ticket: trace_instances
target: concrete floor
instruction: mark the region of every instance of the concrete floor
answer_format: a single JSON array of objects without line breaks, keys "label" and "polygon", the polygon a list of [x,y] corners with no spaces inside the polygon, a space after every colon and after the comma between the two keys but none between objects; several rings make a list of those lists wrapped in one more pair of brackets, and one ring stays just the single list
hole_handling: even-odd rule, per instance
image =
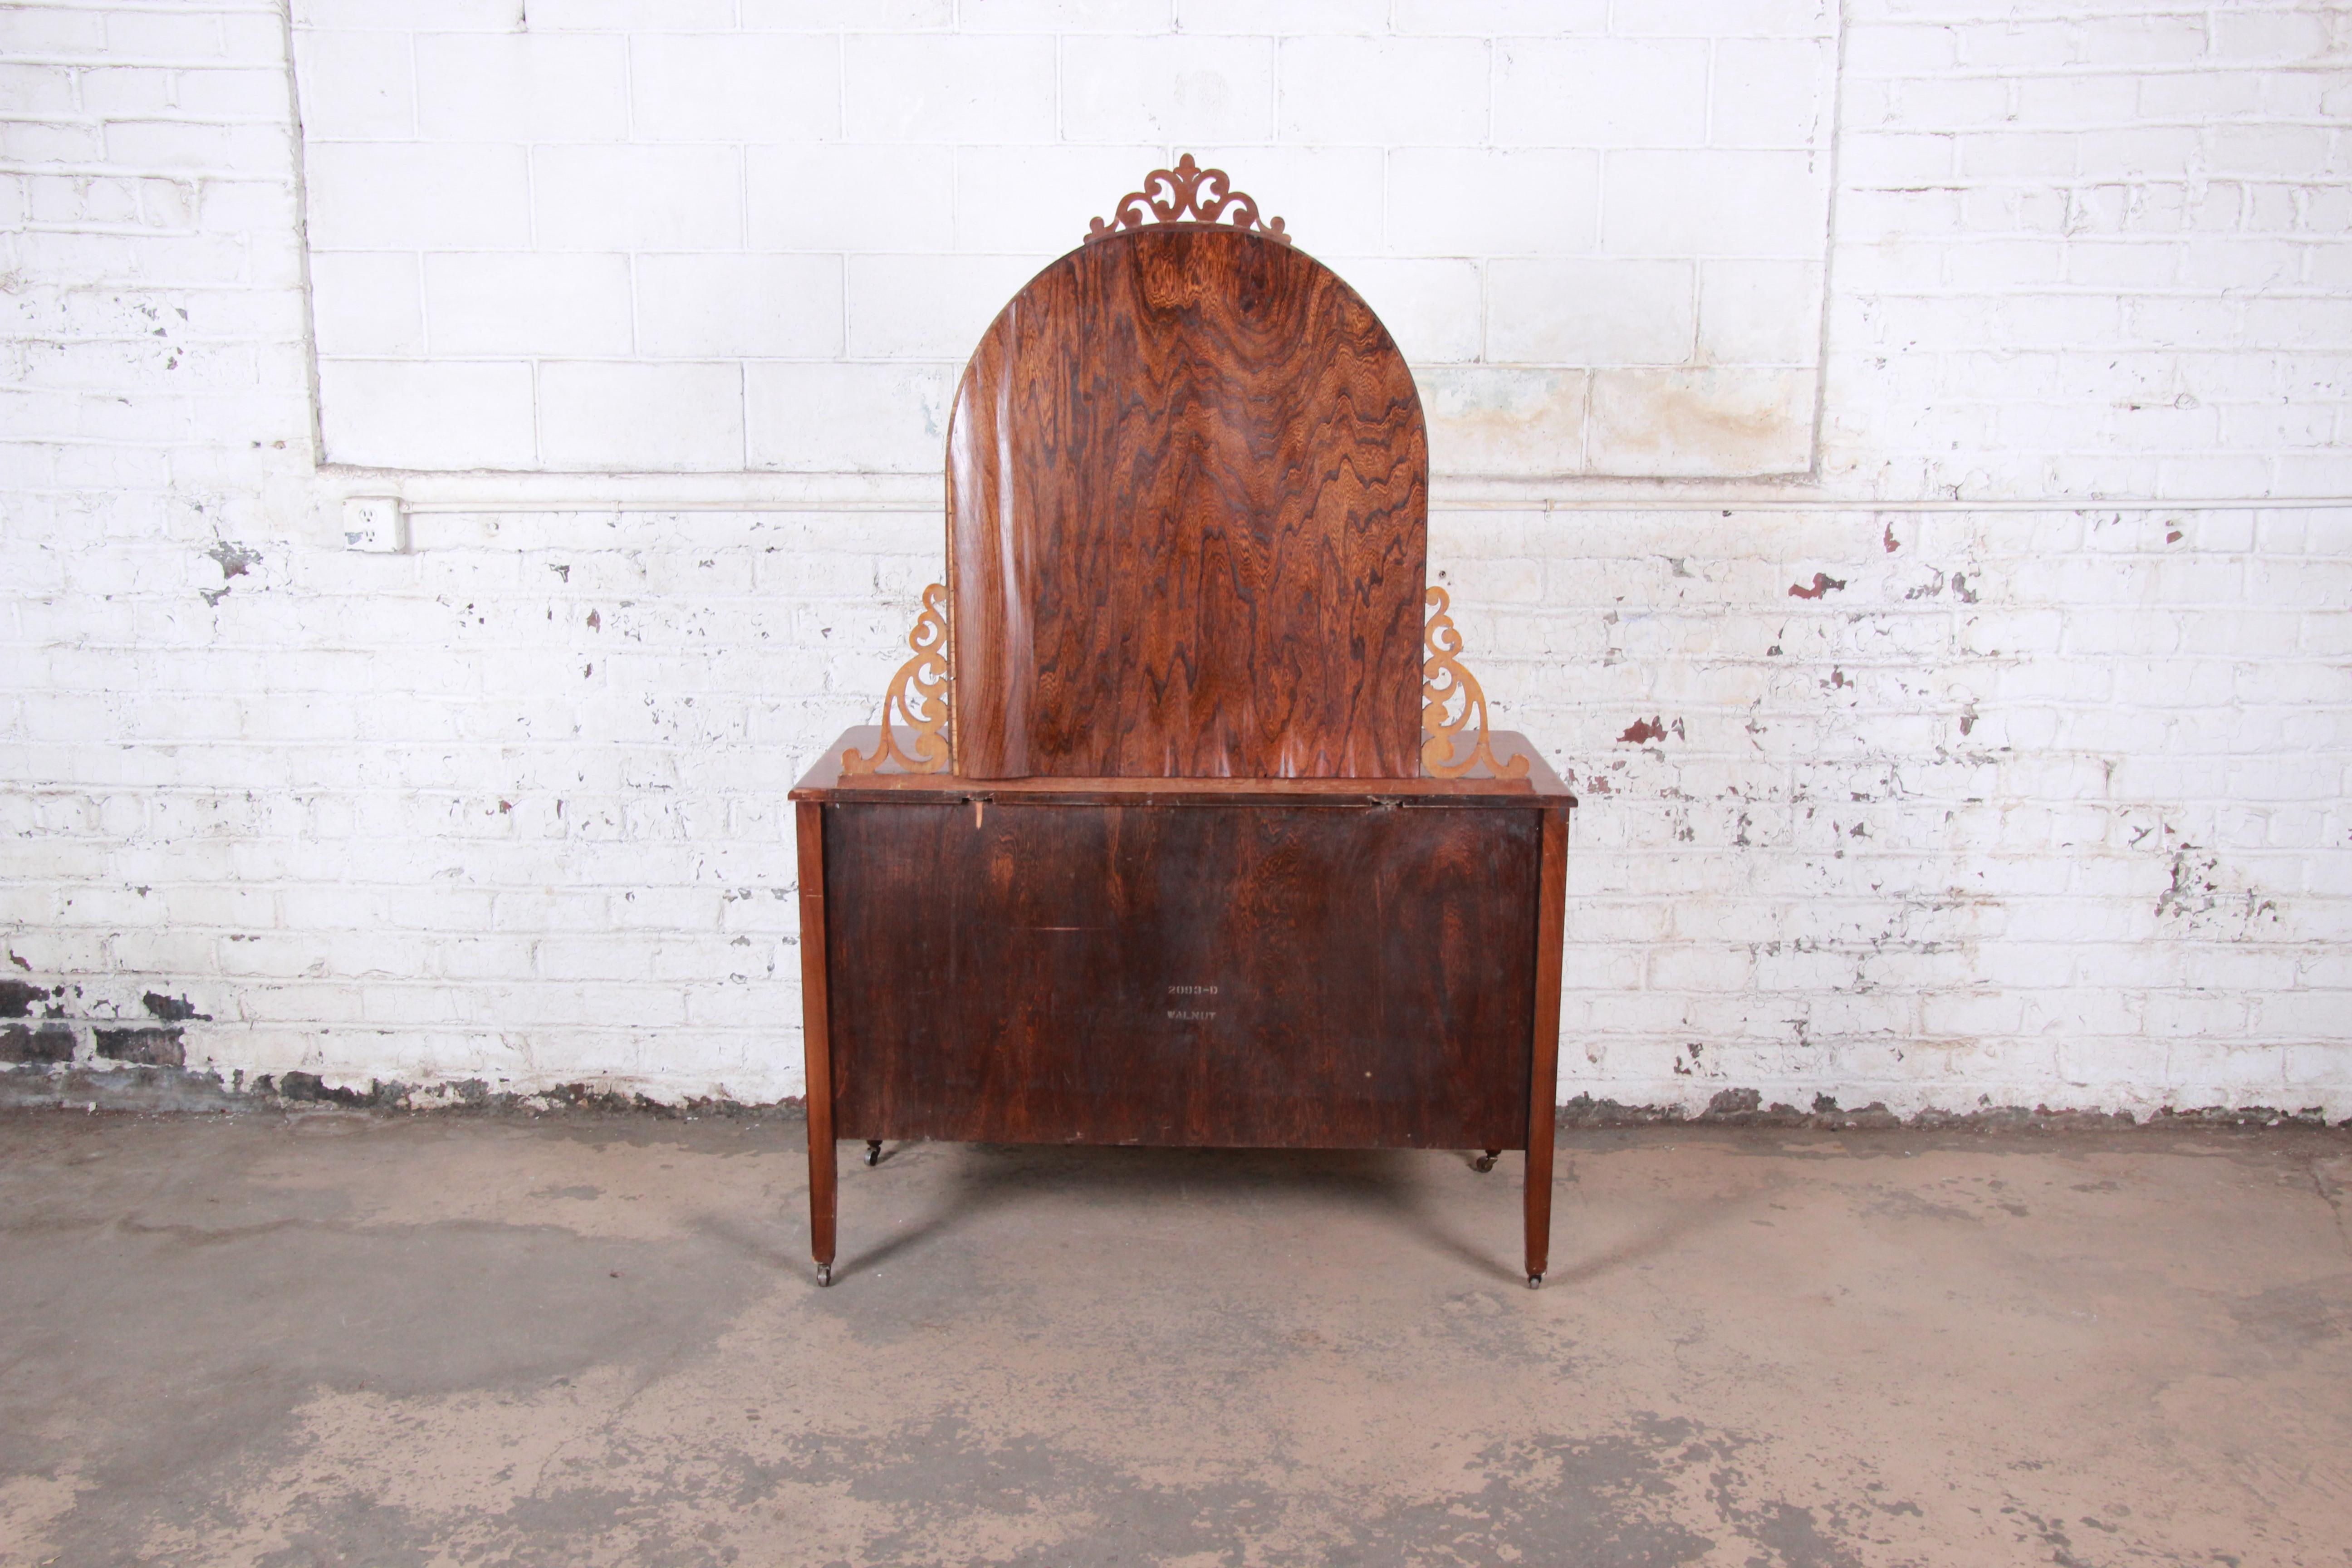
[{"label": "concrete floor", "polygon": [[394,1118],[335,1112],[178,1120],[29,1112],[0,1116],[0,1563],[80,1564],[1325,1563],[2352,1563],[2352,1142],[2312,1131],[2007,1135],[1664,1129],[1564,1138],[1552,1277],[1534,1293],[1517,1276],[1518,1158],[1481,1177],[1457,1155],[1187,1153],[905,1146],[871,1171],[845,1145],[841,1277],[821,1292],[808,1271],[796,1121]]}]

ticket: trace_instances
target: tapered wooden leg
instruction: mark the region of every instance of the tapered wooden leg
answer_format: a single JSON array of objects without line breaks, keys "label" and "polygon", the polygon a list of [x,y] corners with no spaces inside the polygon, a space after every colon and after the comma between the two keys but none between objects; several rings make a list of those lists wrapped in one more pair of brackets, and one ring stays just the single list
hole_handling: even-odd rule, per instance
[{"label": "tapered wooden leg", "polygon": [[819,1286],[830,1286],[836,1240],[837,1189],[835,1163],[836,1150],[830,1124],[832,1120],[829,1106],[821,1115],[813,1099],[808,1123],[812,1253],[816,1265],[816,1277]]},{"label": "tapered wooden leg", "polygon": [[830,1048],[824,909],[822,805],[805,802],[796,807],[801,923],[800,940],[803,978],[811,1243],[819,1286],[830,1285],[835,1249],[837,1191]]},{"label": "tapered wooden leg", "polygon": [[1536,1003],[1533,1032],[1525,1205],[1526,1273],[1529,1289],[1539,1289],[1548,1268],[1552,1194],[1562,952],[1564,938],[1564,876],[1569,814],[1563,809],[1544,813],[1539,872]]}]

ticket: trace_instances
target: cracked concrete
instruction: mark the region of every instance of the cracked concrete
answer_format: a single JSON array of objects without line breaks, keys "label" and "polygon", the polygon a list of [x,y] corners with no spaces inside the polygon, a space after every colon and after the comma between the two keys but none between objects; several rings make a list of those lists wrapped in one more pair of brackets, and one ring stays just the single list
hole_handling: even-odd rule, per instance
[{"label": "cracked concrete", "polygon": [[29,1112],[0,1119],[0,1563],[79,1564],[1365,1563],[1848,1564],[2352,1563],[2352,1254],[2339,1216],[2352,1152],[2341,1131],[2189,1129],[2059,1135],[1692,1127],[1576,1131],[1563,1138],[1553,1277],[1539,1294],[1517,1283],[1517,1162],[1482,1178],[1452,1154],[1228,1153],[904,1146],[870,1171],[845,1146],[839,1283],[814,1289],[806,1264],[799,1123],[789,1120],[380,1115],[336,1110],[195,1119]]}]

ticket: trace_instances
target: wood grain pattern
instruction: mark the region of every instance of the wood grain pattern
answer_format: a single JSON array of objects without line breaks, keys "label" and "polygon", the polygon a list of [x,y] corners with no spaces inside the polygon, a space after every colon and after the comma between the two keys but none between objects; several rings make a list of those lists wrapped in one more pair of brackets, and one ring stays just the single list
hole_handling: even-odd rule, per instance
[{"label": "wood grain pattern", "polygon": [[1535,994],[1540,806],[1083,805],[904,800],[824,807],[833,1111],[839,1137],[1218,1146],[1519,1148],[1527,1143]]},{"label": "wood grain pattern", "polygon": [[1427,458],[1422,412],[1410,371],[1378,317],[1332,270],[1295,249],[1234,228],[1176,226],[1122,232],[1060,258],[1025,287],[990,327],[960,384],[949,438],[949,543],[956,694],[954,772],[962,776],[1408,777],[1419,773]]}]

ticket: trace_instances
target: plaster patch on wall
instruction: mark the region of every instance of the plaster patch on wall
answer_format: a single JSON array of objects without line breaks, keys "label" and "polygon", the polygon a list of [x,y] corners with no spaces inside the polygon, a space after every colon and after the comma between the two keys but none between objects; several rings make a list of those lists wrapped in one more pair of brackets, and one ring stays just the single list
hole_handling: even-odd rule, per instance
[{"label": "plaster patch on wall", "polygon": [[[297,8],[293,18],[322,432],[330,462],[433,470],[936,472],[944,384],[1020,282],[1082,240],[1086,223],[1186,150],[1220,167],[1379,310],[1432,394],[1433,468],[1439,474],[1743,476],[1799,471],[1810,463],[1828,237],[1828,159],[1840,20],[1833,5],[1757,7],[1719,0],[1658,20],[1634,8],[1528,37],[1524,21],[1471,8],[1451,13],[1434,38],[1408,16],[1160,13],[1116,39],[1048,10],[1018,34],[943,7],[935,26],[752,5],[707,31],[671,32],[655,6],[605,8],[559,31],[452,26],[397,8]],[[1620,377],[1604,400],[1585,395],[1591,375]]]},{"label": "plaster patch on wall", "polygon": [[1582,471],[1591,377],[1583,371],[1452,366],[1415,369],[1428,429],[1433,472],[1516,476],[1575,474]]}]

